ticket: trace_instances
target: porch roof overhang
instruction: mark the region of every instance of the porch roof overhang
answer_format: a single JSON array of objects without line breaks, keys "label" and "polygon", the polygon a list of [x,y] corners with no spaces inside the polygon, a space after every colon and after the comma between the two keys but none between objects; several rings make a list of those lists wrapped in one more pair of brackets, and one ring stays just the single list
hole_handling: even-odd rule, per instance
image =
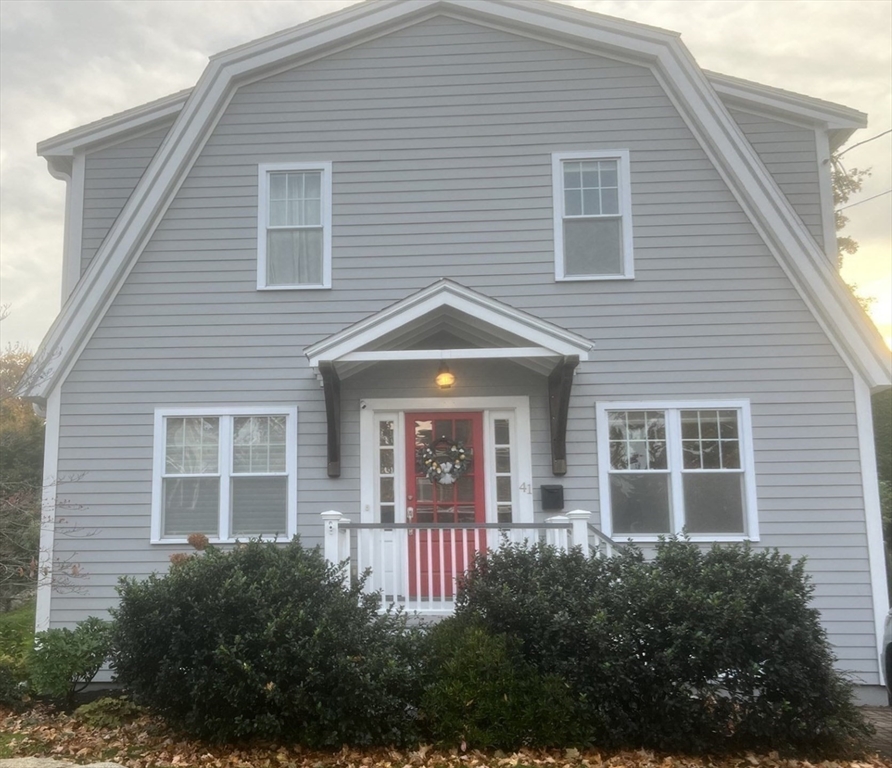
[{"label": "porch roof overhang", "polygon": [[442,280],[307,348],[307,358],[322,382],[327,416],[328,474],[332,477],[340,477],[340,380],[371,364],[434,360],[510,360],[547,376],[550,416],[553,471],[558,475],[566,473],[566,427],[572,379],[579,361],[588,359],[594,344],[581,336],[446,279]]},{"label": "porch roof overhang", "polygon": [[[579,335],[444,278],[325,339],[307,348],[306,353],[311,367],[318,370],[322,362],[336,367],[340,376],[344,378],[373,363],[424,360],[476,359],[510,359],[546,374],[553,370],[555,361],[569,355],[587,361],[593,343]],[[446,346],[425,346],[424,341],[440,331],[447,331],[462,342]]]}]

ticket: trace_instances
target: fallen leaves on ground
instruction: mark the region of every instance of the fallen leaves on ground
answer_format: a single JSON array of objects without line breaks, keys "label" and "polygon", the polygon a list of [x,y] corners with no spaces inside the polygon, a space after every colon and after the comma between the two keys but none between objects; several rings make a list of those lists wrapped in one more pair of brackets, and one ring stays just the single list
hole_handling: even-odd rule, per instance
[{"label": "fallen leaves on ground", "polygon": [[78,763],[113,761],[129,768],[331,768],[365,768],[372,765],[387,768],[814,768],[892,768],[892,763],[876,757],[855,761],[812,762],[782,759],[777,754],[716,758],[666,756],[647,751],[627,751],[609,754],[591,750],[523,750],[516,753],[438,750],[426,745],[411,750],[346,748],[330,752],[309,751],[298,746],[254,745],[248,747],[216,746],[189,739],[173,731],[156,718],[146,717],[114,729],[100,729],[80,723],[69,715],[44,707],[38,707],[25,713],[0,712],[0,732],[11,738],[6,747],[10,757],[38,756],[62,758]]}]

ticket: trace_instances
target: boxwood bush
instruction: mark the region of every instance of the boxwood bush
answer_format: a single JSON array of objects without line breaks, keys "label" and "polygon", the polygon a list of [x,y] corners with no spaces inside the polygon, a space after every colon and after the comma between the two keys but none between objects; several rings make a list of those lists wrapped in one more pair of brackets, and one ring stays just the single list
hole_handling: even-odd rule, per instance
[{"label": "boxwood bush", "polygon": [[639,747],[690,752],[777,749],[788,753],[839,754],[858,752],[869,728],[853,704],[851,686],[833,668],[833,656],[816,611],[808,605],[812,591],[802,561],[794,563],[786,555],[739,546],[718,546],[706,551],[683,539],[661,542],[652,561],[633,548],[612,559],[584,558],[578,551],[565,554],[546,547],[511,547],[478,560],[459,593],[457,617],[483,625],[490,633],[515,639],[523,659],[543,674],[565,679],[580,707],[590,741],[604,747]]},{"label": "boxwood bush", "polygon": [[420,697],[416,636],[398,615],[379,615],[377,597],[362,594],[360,583],[346,588],[342,570],[327,563],[317,549],[304,549],[297,540],[285,545],[252,541],[226,552],[210,547],[199,555],[178,559],[165,577],[153,576],[142,582],[124,579],[120,585],[112,663],[119,680],[137,701],[195,735],[217,741],[264,738],[315,746],[404,742],[413,739],[416,715],[413,705]]},{"label": "boxwood bush", "polygon": [[435,624],[426,639],[428,678],[422,699],[421,714],[427,737],[435,742],[449,746],[463,745],[468,749],[498,748],[512,750],[520,747],[561,747],[580,743],[584,733],[572,695],[566,682],[558,676],[543,674],[519,655],[515,641],[504,635],[493,635],[484,626],[452,617]]}]

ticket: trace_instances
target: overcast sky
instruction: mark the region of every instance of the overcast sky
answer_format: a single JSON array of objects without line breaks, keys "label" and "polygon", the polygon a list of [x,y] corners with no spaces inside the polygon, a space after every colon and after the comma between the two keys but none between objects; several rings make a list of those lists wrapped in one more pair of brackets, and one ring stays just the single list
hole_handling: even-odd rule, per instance
[{"label": "overcast sky", "polygon": [[[89,122],[194,85],[212,54],[352,4],[352,0],[0,0],[0,303],[10,306],[10,316],[0,324],[1,344],[20,342],[34,351],[59,309],[65,183],[53,179],[35,153],[36,142]],[[565,0],[568,4],[677,31],[702,67],[840,103],[869,113],[870,127],[855,134],[849,145],[892,128],[892,0]],[[848,232],[862,244],[859,253],[847,260],[843,275],[864,294],[876,297],[871,314],[892,347],[892,196],[888,194],[851,208]],[[892,189],[892,135],[855,149],[844,158],[848,164],[874,171],[853,203]]]}]

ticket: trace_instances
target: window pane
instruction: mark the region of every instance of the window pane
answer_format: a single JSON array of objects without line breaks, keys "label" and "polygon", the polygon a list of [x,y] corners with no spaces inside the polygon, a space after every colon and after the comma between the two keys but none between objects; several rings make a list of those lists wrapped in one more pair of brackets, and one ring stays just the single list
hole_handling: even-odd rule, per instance
[{"label": "window pane", "polygon": [[744,533],[743,495],[743,475],[739,473],[690,473],[683,476],[686,517],[686,530],[690,533]]},{"label": "window pane", "polygon": [[381,505],[381,523],[393,523],[395,519],[394,509],[393,505]]},{"label": "window pane", "polygon": [[565,190],[564,196],[564,216],[578,216],[583,213],[582,202],[582,194],[580,190]]},{"label": "window pane", "polygon": [[609,412],[611,465],[612,469],[639,469],[660,470],[667,469],[667,454],[665,438],[665,414],[661,411],[630,411],[626,412]]},{"label": "window pane", "polygon": [[267,234],[267,285],[317,285],[322,283],[323,239],[323,232],[320,228],[299,230],[270,230]]},{"label": "window pane", "polygon": [[576,220],[568,219],[563,222],[565,262],[565,275],[570,276],[613,275],[622,274],[621,219]]},{"label": "window pane", "polygon": [[497,518],[499,523],[510,523],[513,521],[512,506],[510,505],[499,504],[497,507]]},{"label": "window pane", "polygon": [[510,445],[509,420],[505,419],[495,419],[495,443],[498,445]]},{"label": "window pane", "polygon": [[720,435],[722,439],[738,439],[737,411],[719,411]]},{"label": "window pane", "polygon": [[600,186],[598,170],[599,170],[599,162],[593,161],[581,162],[582,182],[582,186],[585,188],[596,188]]},{"label": "window pane", "polygon": [[600,213],[604,215],[616,215],[620,214],[619,207],[618,189],[601,189],[601,198]]},{"label": "window pane", "polygon": [[511,480],[510,476],[504,476],[502,477],[496,477],[497,502],[512,502],[511,485]]},{"label": "window pane", "polygon": [[285,417],[275,417],[260,416],[256,417],[236,417],[233,421],[233,473],[257,473],[284,472],[286,468],[285,451]]},{"label": "window pane", "polygon": [[563,164],[564,176],[564,189],[581,189],[581,163],[577,162],[566,162]]},{"label": "window pane", "polygon": [[166,418],[165,474],[208,474],[218,472],[219,436],[218,418],[191,418]]},{"label": "window pane", "polygon": [[617,161],[600,161],[600,185],[603,187],[618,187]]},{"label": "window pane", "polygon": [[380,474],[389,475],[393,474],[394,470],[394,449],[380,449],[379,456],[379,470]]},{"label": "window pane", "polygon": [[383,446],[392,446],[394,443],[394,422],[389,420],[388,421],[379,421],[379,443]]},{"label": "window pane", "polygon": [[620,534],[657,534],[670,532],[669,476],[665,474],[641,473],[643,474],[615,474],[610,477],[611,498],[614,532]]},{"label": "window pane", "polygon": [[395,501],[394,492],[394,477],[386,477],[384,478],[380,478],[380,501],[387,503],[391,503]]},{"label": "window pane", "polygon": [[284,201],[287,197],[286,191],[287,181],[287,173],[271,173],[269,178],[270,188],[270,199],[276,201]]},{"label": "window pane", "polygon": [[605,213],[601,208],[600,190],[596,189],[584,189],[582,193],[582,214],[588,216],[596,216]]},{"label": "window pane", "polygon": [[218,536],[220,482],[219,478],[175,478],[164,478],[163,485],[162,535],[166,537],[175,536],[187,536],[192,533],[202,533],[212,536]]},{"label": "window pane", "polygon": [[231,531],[234,536],[263,534],[285,536],[287,532],[286,527],[287,505],[287,477],[238,477],[232,479],[231,493],[232,513]]},{"label": "window pane", "polygon": [[496,472],[501,473],[508,473],[511,471],[510,448],[496,448]]}]

